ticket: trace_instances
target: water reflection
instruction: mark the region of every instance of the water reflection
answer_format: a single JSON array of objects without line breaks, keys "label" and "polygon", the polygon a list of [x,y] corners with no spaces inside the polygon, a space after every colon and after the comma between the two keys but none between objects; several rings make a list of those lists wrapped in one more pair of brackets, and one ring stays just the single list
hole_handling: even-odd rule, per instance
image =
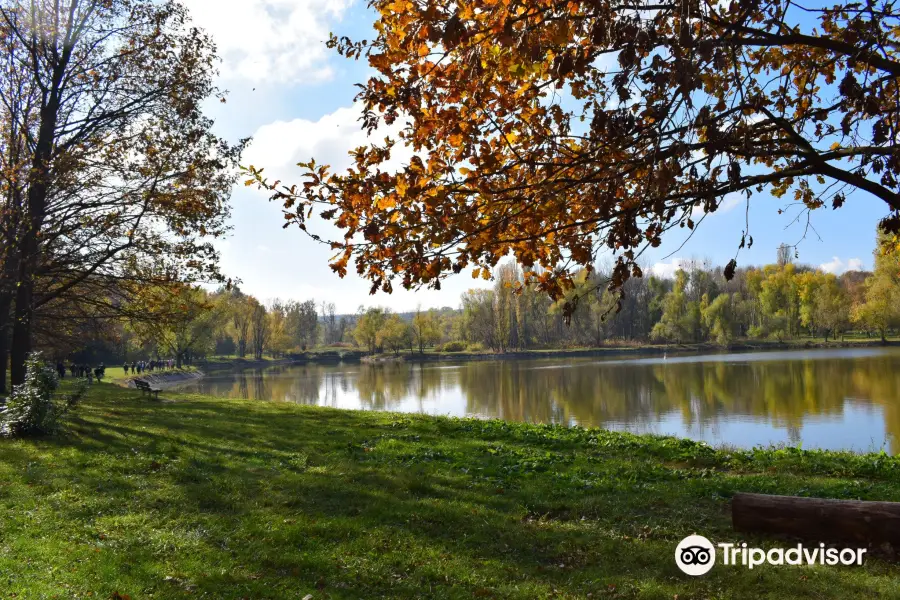
[{"label": "water reflection", "polygon": [[776,443],[802,444],[807,447],[900,450],[895,441],[900,432],[900,352],[893,349],[859,349],[853,350],[738,354],[662,359],[601,361],[586,359],[469,362],[457,364],[304,365],[212,374],[187,388],[214,395],[368,410],[383,410],[491,417],[520,421],[574,424],[670,434],[741,446]]}]

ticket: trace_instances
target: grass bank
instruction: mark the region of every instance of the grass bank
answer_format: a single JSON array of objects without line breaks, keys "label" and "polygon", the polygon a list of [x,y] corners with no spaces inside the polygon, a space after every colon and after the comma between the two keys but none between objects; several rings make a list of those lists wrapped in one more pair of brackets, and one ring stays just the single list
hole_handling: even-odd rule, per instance
[{"label": "grass bank", "polygon": [[199,371],[196,367],[190,366],[186,366],[179,368],[149,371],[145,371],[139,374],[130,371],[126,374],[123,367],[118,366],[114,367],[106,367],[104,381],[118,384],[119,385],[128,385],[128,382],[135,379],[145,379],[154,376],[161,376],[170,375],[175,377]]},{"label": "grass bank", "polygon": [[[214,599],[391,598],[603,598],[680,599],[806,598],[813,599],[898,598],[899,566],[871,558],[863,567],[760,567],[752,571],[718,565],[708,575],[693,579],[678,571],[673,560],[675,543],[694,531],[717,541],[741,541],[730,528],[729,497],[737,491],[900,501],[900,460],[886,456],[788,450],[735,452],[714,450],[688,441],[590,430],[379,413],[365,413],[164,393],[164,401],[143,400],[138,393],[109,384],[95,384],[60,438],[0,442],[0,598],[210,598]],[[742,538],[762,547],[781,544],[772,540]]]}]

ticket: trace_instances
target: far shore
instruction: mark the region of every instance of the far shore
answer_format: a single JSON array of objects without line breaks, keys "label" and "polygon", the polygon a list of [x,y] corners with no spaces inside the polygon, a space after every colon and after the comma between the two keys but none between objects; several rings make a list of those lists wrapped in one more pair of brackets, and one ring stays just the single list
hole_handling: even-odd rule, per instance
[{"label": "far shore", "polygon": [[399,361],[420,362],[443,361],[496,360],[513,360],[522,359],[584,357],[636,357],[738,352],[875,347],[896,346],[900,345],[900,341],[894,340],[883,341],[874,339],[861,339],[825,342],[822,340],[800,339],[781,341],[753,340],[740,340],[726,346],[709,343],[673,344],[661,345],[613,345],[596,348],[522,350],[502,352],[441,352],[427,351],[423,353],[381,354],[364,356],[360,360],[371,363]]},{"label": "far shore", "polygon": [[726,346],[706,342],[679,344],[611,344],[603,347],[520,350],[500,352],[482,351],[440,352],[429,348],[423,353],[406,351],[398,354],[386,353],[367,355],[357,349],[330,349],[318,350],[276,358],[213,357],[195,362],[195,366],[205,371],[250,368],[257,369],[279,366],[311,364],[415,362],[498,360],[517,360],[528,359],[598,357],[619,358],[743,352],[900,346],[900,340],[894,338],[887,340],[858,338],[828,341],[806,338],[793,340],[738,340]]}]

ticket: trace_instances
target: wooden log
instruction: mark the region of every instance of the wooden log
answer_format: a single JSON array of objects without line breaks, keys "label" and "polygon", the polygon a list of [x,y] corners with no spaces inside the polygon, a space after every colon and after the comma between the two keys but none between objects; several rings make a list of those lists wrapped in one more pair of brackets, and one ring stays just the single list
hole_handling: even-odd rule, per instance
[{"label": "wooden log", "polygon": [[862,501],[825,499],[745,493],[736,493],[732,499],[732,520],[734,530],[744,532],[760,532],[786,535],[808,540],[853,543],[862,546],[888,546],[893,549],[900,549],[900,502]]}]

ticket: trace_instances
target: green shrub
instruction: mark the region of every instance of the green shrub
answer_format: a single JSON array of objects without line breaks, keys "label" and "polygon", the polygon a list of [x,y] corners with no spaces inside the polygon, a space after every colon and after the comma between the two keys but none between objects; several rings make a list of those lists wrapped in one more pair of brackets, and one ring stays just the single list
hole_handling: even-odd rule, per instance
[{"label": "green shrub", "polygon": [[443,345],[442,352],[460,352],[466,350],[466,343],[459,341],[451,341]]},{"label": "green shrub", "polygon": [[479,342],[469,343],[466,349],[471,352],[481,352],[485,350],[485,345]]},{"label": "green shrub", "polygon": [[15,386],[8,400],[5,412],[0,415],[0,434],[7,436],[22,436],[54,433],[58,429],[60,415],[65,412],[65,406],[59,406],[54,399],[54,393],[59,384],[56,371],[41,360],[40,353],[36,352],[30,355],[26,362],[26,379],[22,384]]}]

